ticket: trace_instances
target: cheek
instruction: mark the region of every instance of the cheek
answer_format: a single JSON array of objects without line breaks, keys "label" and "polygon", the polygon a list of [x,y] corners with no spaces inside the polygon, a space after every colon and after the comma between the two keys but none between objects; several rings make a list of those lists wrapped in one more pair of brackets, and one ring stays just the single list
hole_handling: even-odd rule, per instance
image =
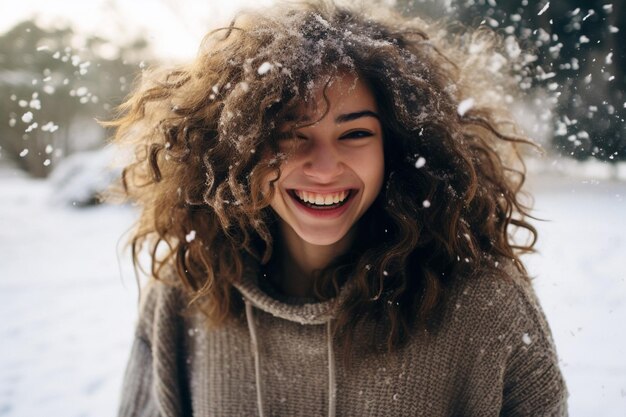
[{"label": "cheek", "polygon": [[364,165],[365,169],[364,175],[368,182],[367,186],[369,186],[372,192],[377,196],[381,189],[384,178],[385,167],[382,143],[370,152]]},{"label": "cheek", "polygon": [[367,210],[377,198],[381,191],[384,180],[384,158],[382,148],[376,147],[361,155],[355,168],[356,173],[363,183],[364,191],[361,210]]}]

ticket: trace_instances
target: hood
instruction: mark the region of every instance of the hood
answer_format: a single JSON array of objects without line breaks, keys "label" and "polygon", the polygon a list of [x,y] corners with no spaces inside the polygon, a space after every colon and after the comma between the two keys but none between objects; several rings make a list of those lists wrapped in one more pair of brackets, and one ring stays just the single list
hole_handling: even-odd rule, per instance
[{"label": "hood", "polygon": [[326,325],[326,330],[328,365],[328,417],[336,416],[336,402],[337,390],[336,383],[335,358],[333,346],[332,321],[343,302],[346,298],[352,285],[350,281],[342,287],[338,296],[328,301],[319,302],[308,299],[302,299],[283,297],[276,294],[272,296],[262,290],[259,281],[260,269],[252,264],[248,263],[245,268],[241,281],[233,285],[243,295],[245,304],[245,312],[251,343],[251,347],[254,357],[256,389],[257,397],[257,406],[260,417],[265,417],[264,396],[264,390],[269,388],[264,386],[261,371],[261,360],[259,345],[259,335],[256,328],[253,307],[279,318],[299,323],[303,325]]},{"label": "hood", "polygon": [[321,302],[307,298],[284,297],[261,288],[266,288],[259,281],[260,271],[259,267],[248,263],[245,268],[241,281],[232,285],[256,308],[279,318],[306,325],[318,325],[327,323],[335,317],[339,309],[345,300],[352,286],[350,281],[342,287],[337,297]]}]

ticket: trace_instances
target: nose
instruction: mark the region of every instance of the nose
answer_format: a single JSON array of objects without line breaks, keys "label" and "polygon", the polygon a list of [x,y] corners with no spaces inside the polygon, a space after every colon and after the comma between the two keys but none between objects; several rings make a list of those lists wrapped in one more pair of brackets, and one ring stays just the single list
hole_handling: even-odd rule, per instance
[{"label": "nose", "polygon": [[338,149],[330,143],[318,141],[313,141],[306,153],[306,157],[304,162],[303,169],[304,174],[321,183],[330,183],[341,175],[344,170],[344,164]]}]

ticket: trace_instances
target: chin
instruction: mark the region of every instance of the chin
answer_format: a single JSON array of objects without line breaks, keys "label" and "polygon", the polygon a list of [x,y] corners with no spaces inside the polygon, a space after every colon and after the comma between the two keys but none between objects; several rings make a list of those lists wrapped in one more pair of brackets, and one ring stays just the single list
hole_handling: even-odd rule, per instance
[{"label": "chin", "polygon": [[347,231],[340,231],[334,230],[327,233],[322,233],[318,230],[310,233],[303,231],[297,233],[302,240],[312,245],[321,246],[329,246],[337,243],[341,241],[347,235]]}]

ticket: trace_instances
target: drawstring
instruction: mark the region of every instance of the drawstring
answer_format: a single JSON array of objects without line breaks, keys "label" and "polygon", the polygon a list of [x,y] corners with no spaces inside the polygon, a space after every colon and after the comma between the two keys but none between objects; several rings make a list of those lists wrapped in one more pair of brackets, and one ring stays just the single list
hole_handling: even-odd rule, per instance
[{"label": "drawstring", "polygon": [[251,342],[254,355],[255,373],[257,397],[257,406],[260,417],[264,417],[264,410],[262,398],[262,392],[259,357],[259,353],[256,330],[252,310],[252,306],[249,300],[245,297],[245,309],[246,317],[251,338]]},{"label": "drawstring", "polygon": [[331,319],[327,323],[327,333],[328,355],[328,368],[329,398],[328,417],[335,417],[336,403],[336,391],[335,368],[335,363],[333,347],[332,332]]},{"label": "drawstring", "polygon": [[[257,405],[260,417],[264,417],[264,411],[262,395],[262,388],[260,370],[260,359],[257,335],[256,331],[251,302],[246,298],[244,298],[245,304],[245,310],[246,318],[251,339],[251,343],[254,356],[255,374],[257,393]],[[331,319],[327,323],[327,336],[328,358],[328,393],[329,397],[328,414],[329,417],[336,417],[336,391],[335,368],[335,361],[333,347]]]}]

